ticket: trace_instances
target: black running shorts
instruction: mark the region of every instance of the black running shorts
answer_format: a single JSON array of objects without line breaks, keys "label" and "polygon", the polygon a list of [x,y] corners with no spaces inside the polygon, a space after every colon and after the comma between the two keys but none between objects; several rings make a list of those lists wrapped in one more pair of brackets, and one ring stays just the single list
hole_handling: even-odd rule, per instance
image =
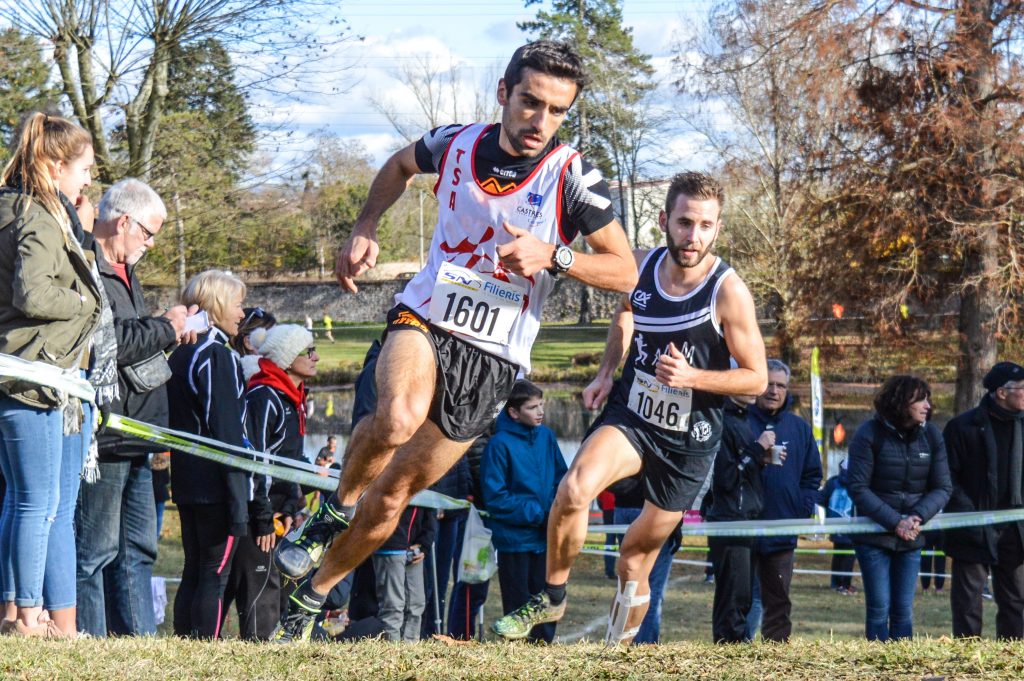
[{"label": "black running shorts", "polygon": [[410,329],[422,333],[431,341],[438,369],[434,396],[428,417],[449,440],[461,442],[474,440],[487,430],[506,402],[519,372],[518,365],[484,351],[444,330],[435,327],[404,305],[398,305],[388,312],[386,334]]},{"label": "black running shorts", "polygon": [[683,511],[691,509],[711,470],[714,461],[715,451],[689,452],[674,446],[671,440],[660,436],[656,429],[647,424],[616,398],[615,391],[605,408],[588,431],[587,436],[602,426],[611,426],[620,431],[643,460],[640,476],[644,498],[659,508],[668,511]]}]

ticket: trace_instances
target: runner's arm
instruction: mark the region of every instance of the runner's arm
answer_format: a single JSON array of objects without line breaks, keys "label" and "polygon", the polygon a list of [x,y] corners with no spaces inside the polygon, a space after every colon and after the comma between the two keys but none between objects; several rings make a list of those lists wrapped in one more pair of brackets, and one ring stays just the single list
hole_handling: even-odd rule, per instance
[{"label": "runner's arm", "polygon": [[717,295],[716,310],[726,343],[732,356],[738,364],[738,368],[721,371],[699,369],[691,366],[675,346],[670,346],[670,354],[662,355],[657,365],[656,374],[658,381],[665,385],[682,388],[691,388],[723,395],[760,395],[767,387],[767,369],[765,346],[757,323],[755,306],[750,292],[738,276],[733,275],[724,279]]},{"label": "runner's arm", "polygon": [[358,291],[353,279],[374,266],[379,250],[377,239],[378,223],[381,217],[400,197],[414,176],[421,172],[416,160],[415,143],[407,146],[390,157],[374,178],[370,188],[367,200],[353,228],[352,234],[338,253],[335,270],[336,277],[342,286],[352,292]]},{"label": "runner's arm", "polygon": [[[630,248],[623,229],[616,219],[604,227],[584,237],[595,253],[576,253],[574,262],[566,274],[590,286],[607,290],[629,293],[636,284],[638,276],[636,264],[630,253]],[[530,232],[505,222],[504,229],[516,239],[498,247],[497,252],[504,266],[511,271],[525,277],[530,277],[538,272],[552,267],[556,245],[539,240]]]}]

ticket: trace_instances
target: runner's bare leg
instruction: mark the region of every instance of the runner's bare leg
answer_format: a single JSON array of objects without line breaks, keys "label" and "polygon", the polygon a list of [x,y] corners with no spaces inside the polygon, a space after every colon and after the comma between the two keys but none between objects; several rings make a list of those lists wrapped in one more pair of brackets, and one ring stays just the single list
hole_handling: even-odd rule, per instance
[{"label": "runner's bare leg", "polygon": [[376,367],[377,405],[373,413],[362,419],[353,431],[344,455],[342,472],[337,494],[342,506],[354,506],[368,485],[380,475],[394,455],[396,448],[410,440],[426,420],[435,388],[436,367],[434,353],[429,340],[421,332],[410,330],[390,331],[378,359]]},{"label": "runner's bare leg", "polygon": [[457,442],[447,439],[433,422],[426,421],[409,441],[398,448],[390,462],[380,475],[369,484],[359,504],[359,508],[348,529],[337,537],[325,555],[323,563],[312,579],[312,586],[317,593],[325,594],[376,550],[394,532],[402,513],[414,495],[435,482],[449,470],[468,449],[472,442]]},{"label": "runner's bare leg", "polygon": [[640,472],[641,458],[620,430],[610,426],[604,426],[599,428],[585,440],[560,485],[548,520],[547,583],[560,584],[567,582],[571,568],[583,545],[587,532],[590,505],[600,492],[615,482]]}]

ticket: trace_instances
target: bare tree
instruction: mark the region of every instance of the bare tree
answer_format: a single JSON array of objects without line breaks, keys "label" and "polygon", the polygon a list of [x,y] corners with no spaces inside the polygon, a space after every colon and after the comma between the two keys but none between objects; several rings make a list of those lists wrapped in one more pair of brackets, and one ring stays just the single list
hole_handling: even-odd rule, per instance
[{"label": "bare tree", "polygon": [[720,171],[729,185],[737,188],[726,207],[731,227],[726,236],[731,257],[743,266],[744,278],[756,296],[774,311],[781,356],[790,361],[796,358],[796,340],[809,311],[802,301],[794,273],[805,230],[800,210],[816,193],[819,180],[808,170],[818,162],[820,151],[832,134],[832,115],[841,96],[815,46],[831,38],[832,27],[826,22],[805,25],[806,32],[794,32],[791,25],[805,15],[806,3],[790,0],[771,0],[741,4],[723,3],[711,10],[706,30],[677,48],[678,88],[693,103],[680,114],[688,125],[702,136],[718,158]]},{"label": "bare tree", "polygon": [[[418,54],[410,57],[408,62],[392,74],[412,97],[398,102],[380,93],[370,96],[370,105],[384,116],[400,136],[408,143],[415,141],[427,130],[446,124],[497,121],[500,111],[495,95],[497,64],[491,66],[471,97],[467,96],[468,87],[463,76],[463,66],[450,58],[446,63],[433,54]],[[406,111],[412,102],[416,104],[413,111]]]},{"label": "bare tree", "polygon": [[[290,88],[285,83],[300,83],[301,68],[329,57],[332,46],[349,37],[336,8],[325,0],[63,0],[36,2],[0,0],[0,18],[52,44],[62,89],[75,116],[91,133],[102,180],[109,181],[124,173],[147,178],[167,92],[169,67],[175,48],[203,38],[216,38],[238,55],[248,75],[246,87],[262,87],[278,93]],[[107,132],[111,123],[124,123],[127,159],[117,159]],[[314,32],[326,22],[337,27],[337,38],[326,44]],[[312,14],[324,18],[313,27],[305,19]],[[295,89],[309,91],[310,85],[305,83]]]}]

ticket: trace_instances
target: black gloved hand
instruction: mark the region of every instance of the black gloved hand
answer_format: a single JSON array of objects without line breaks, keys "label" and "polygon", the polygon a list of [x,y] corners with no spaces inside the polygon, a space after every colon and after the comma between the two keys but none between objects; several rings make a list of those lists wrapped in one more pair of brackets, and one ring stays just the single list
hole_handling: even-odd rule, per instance
[{"label": "black gloved hand", "polygon": [[96,433],[96,437],[99,437],[105,433],[109,424],[109,419],[111,412],[109,406],[101,406],[97,407],[100,413],[100,421],[97,427]]}]

